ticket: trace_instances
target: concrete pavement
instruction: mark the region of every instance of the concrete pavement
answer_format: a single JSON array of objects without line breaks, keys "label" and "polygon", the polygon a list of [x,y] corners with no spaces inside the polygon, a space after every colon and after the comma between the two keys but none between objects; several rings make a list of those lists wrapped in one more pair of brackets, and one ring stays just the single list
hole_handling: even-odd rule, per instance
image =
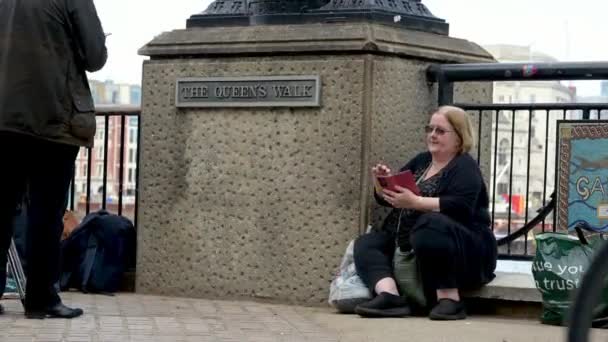
[{"label": "concrete pavement", "polygon": [[[488,316],[475,316],[463,321],[447,322],[434,322],[424,318],[380,319],[364,319],[357,316],[335,314],[330,308],[312,308],[239,301],[223,301],[126,294],[111,297],[76,293],[66,293],[62,295],[67,304],[76,303],[85,309],[85,315],[81,318],[71,320],[28,320],[23,317],[20,303],[14,299],[2,301],[8,312],[0,318],[0,341],[21,342],[54,342],[58,341],[81,342],[132,342],[249,341],[253,342],[272,341],[318,341],[322,342],[339,341],[393,341],[450,342],[455,341],[478,342],[563,341],[563,328],[546,326],[535,321],[499,318]],[[608,341],[608,331],[596,331],[594,341]]]}]

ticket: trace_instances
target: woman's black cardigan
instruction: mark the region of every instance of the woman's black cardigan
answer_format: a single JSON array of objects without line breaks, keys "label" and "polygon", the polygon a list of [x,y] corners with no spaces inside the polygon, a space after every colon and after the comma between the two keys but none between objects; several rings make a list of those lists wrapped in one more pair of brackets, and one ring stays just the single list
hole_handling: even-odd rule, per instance
[{"label": "woman's black cardigan", "polygon": [[[453,158],[444,168],[441,172],[438,189],[437,197],[439,197],[440,208],[439,212],[451,218],[465,226],[471,229],[488,229],[490,225],[490,218],[488,210],[489,204],[489,200],[487,190],[479,167],[476,161],[467,153],[463,153]],[[431,162],[431,156],[430,152],[424,152],[419,154],[409,161],[401,170],[409,170],[413,172],[428,167]],[[390,204],[376,194],[376,199],[379,204],[390,207]]]}]

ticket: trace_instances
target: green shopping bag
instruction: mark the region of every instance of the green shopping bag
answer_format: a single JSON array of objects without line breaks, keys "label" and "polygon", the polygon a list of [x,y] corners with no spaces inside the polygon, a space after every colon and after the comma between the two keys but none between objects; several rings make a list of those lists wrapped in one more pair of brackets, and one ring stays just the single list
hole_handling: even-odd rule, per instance
[{"label": "green shopping bag", "polygon": [[421,278],[415,255],[413,250],[402,252],[400,248],[396,248],[393,261],[394,271],[394,277],[401,295],[401,296],[405,298],[412,307],[422,308],[426,307],[427,303]]},{"label": "green shopping bag", "polygon": [[[579,238],[563,233],[543,233],[536,236],[536,254],[533,261],[532,270],[537,289],[542,293],[543,310],[540,321],[545,324],[558,325],[564,325],[567,318],[567,311],[572,303],[574,291],[580,287],[584,273],[588,268],[595,253],[603,241],[598,235],[586,239],[579,230]],[[606,316],[606,308],[608,308],[608,297],[605,293],[596,310],[595,318]]]}]

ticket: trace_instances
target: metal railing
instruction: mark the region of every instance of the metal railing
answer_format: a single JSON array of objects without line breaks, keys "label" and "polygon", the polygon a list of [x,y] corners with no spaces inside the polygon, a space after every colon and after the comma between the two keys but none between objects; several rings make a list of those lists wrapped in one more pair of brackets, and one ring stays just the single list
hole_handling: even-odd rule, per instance
[{"label": "metal railing", "polygon": [[[489,189],[491,200],[491,211],[493,226],[497,237],[507,236],[521,227],[531,224],[532,218],[548,204],[555,187],[556,168],[555,163],[557,149],[555,145],[557,120],[570,120],[575,119],[590,120],[608,118],[608,104],[570,104],[546,103],[544,104],[504,104],[486,105],[456,104],[475,116],[482,123],[484,119],[492,121],[491,170]],[[511,258],[530,257],[534,252],[526,234],[521,239],[502,248],[500,253]],[[530,229],[536,232],[555,231],[560,228],[555,225],[554,212]],[[533,136],[534,120],[543,121],[544,130],[536,135],[541,137],[541,147],[534,147],[536,138]],[[506,181],[499,183],[508,185],[506,191],[496,188],[500,180],[501,164],[501,154],[505,155],[504,173]],[[531,180],[540,181],[538,198],[531,196]],[[502,216],[497,209],[498,199],[502,197],[507,203],[507,210]],[[516,138],[523,138],[525,145],[522,151],[516,152]],[[484,162],[481,151],[481,144],[478,144],[477,158],[480,163]],[[500,151],[502,138],[509,142],[506,150]],[[524,129],[516,133],[518,119],[522,120]],[[505,118],[507,129],[501,128],[499,122],[501,116]],[[519,208],[515,208],[517,196],[521,195]],[[514,187],[517,183],[522,187],[522,191],[515,191]],[[515,177],[523,178],[516,182]],[[479,127],[480,132],[482,127],[480,122]],[[521,160],[518,166],[517,159]],[[532,149],[537,149],[536,154]]]},{"label": "metal railing", "polygon": [[482,104],[458,103],[454,101],[454,82],[489,81],[589,80],[608,79],[608,63],[589,62],[591,63],[509,64],[497,63],[491,64],[436,65],[429,68],[428,73],[429,82],[438,82],[439,105],[450,104],[461,107],[471,114],[477,123],[477,137],[483,137],[490,133],[491,146],[478,144],[476,154],[478,162],[485,167],[484,172],[487,179],[493,228],[497,238],[506,238],[510,242],[499,249],[501,259],[531,259],[535,252],[533,241],[529,241],[528,234],[512,239],[507,238],[522,228],[537,232],[560,230],[555,224],[552,196],[554,190],[556,169],[555,165],[556,155],[555,141],[557,136],[557,120],[593,120],[608,119],[608,103],[516,103]]},{"label": "metal railing", "polygon": [[140,139],[139,128],[140,108],[135,106],[98,106],[96,110],[97,128],[94,148],[81,148],[76,161],[70,190],[69,209],[83,217],[93,211],[103,209],[130,218],[137,228],[138,200],[139,145]]}]

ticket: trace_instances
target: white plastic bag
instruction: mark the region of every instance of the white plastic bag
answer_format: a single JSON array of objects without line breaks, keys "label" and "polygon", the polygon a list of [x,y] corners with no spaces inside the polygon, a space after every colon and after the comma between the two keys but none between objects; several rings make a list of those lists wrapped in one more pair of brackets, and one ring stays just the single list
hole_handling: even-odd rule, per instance
[{"label": "white plastic bag", "polygon": [[335,277],[331,282],[328,303],[343,313],[350,313],[354,312],[354,307],[358,304],[367,301],[373,297],[370,291],[357,274],[355,266],[353,254],[354,246],[354,240],[349,243],[344,256],[340,265],[339,270]]}]

